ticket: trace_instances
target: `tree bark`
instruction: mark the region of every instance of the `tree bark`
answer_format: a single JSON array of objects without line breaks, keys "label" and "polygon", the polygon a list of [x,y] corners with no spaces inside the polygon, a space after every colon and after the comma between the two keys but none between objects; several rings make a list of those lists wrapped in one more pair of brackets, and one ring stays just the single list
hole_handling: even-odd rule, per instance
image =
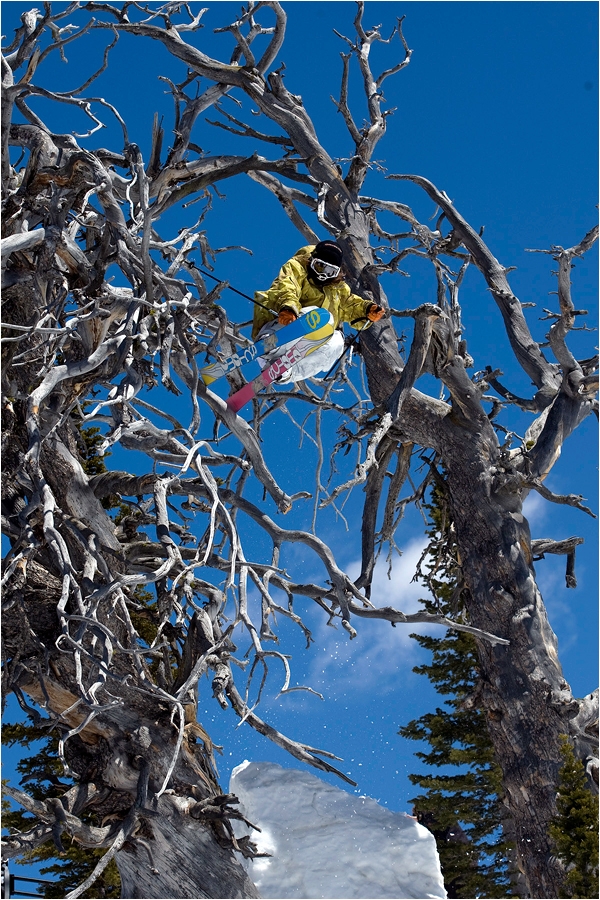
[{"label": "tree bark", "polygon": [[541,596],[537,588],[531,554],[529,528],[518,503],[508,503],[490,485],[489,464],[475,436],[465,434],[465,440],[455,445],[444,460],[452,512],[461,558],[462,571],[469,590],[467,608],[471,623],[509,640],[509,645],[489,647],[478,641],[481,676],[480,703],[485,712],[497,759],[502,769],[506,803],[515,827],[516,849],[520,867],[526,874],[530,897],[560,897],[565,872],[557,860],[546,828],[556,811],[556,788],[560,759],[558,752],[561,734],[569,733],[569,721],[579,709],[563,676],[557,652],[557,642],[549,624]]}]

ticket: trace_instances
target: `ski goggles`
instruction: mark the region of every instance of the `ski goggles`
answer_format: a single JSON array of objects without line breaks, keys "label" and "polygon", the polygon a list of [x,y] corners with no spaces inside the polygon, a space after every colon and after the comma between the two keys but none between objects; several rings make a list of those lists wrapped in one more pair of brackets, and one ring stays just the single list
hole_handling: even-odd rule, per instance
[{"label": "ski goggles", "polygon": [[320,280],[325,280],[337,277],[340,272],[340,267],[319,259],[317,258],[312,258],[310,264],[313,271]]}]

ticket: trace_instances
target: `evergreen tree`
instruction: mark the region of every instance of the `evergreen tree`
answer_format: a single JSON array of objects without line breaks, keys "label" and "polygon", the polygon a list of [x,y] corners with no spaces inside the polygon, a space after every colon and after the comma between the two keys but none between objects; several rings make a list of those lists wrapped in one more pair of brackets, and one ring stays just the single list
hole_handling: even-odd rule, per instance
[{"label": "evergreen tree", "polygon": [[[35,724],[30,719],[27,723],[7,724],[3,726],[2,743],[9,746],[17,744],[25,748],[26,754],[16,766],[21,777],[21,784],[26,783],[28,793],[36,799],[46,801],[50,798],[59,797],[72,786],[72,782],[63,777],[62,765],[58,761],[58,736],[55,731],[49,733],[45,723]],[[55,879],[54,883],[41,885],[36,888],[38,895],[48,898],[63,898],[80,884],[90,875],[100,858],[106,853],[106,849],[95,850],[83,847],[63,834],[61,840],[61,851],[52,841],[30,851],[16,861],[21,865],[48,863],[40,868],[40,877]],[[90,889],[82,894],[82,898],[115,898],[120,896],[120,879],[116,863],[112,860]],[[20,809],[11,810],[3,803],[3,827],[11,831],[25,832],[38,823],[34,817]],[[102,813],[91,813],[86,811],[80,817],[89,825],[101,825]],[[38,743],[37,752],[31,754],[31,745]]]},{"label": "evergreen tree", "polygon": [[[414,672],[427,676],[440,694],[446,696],[445,706],[408,723],[398,731],[405,738],[424,741],[430,745],[429,752],[416,752],[416,756],[435,770],[436,774],[413,774],[408,777],[425,792],[412,799],[417,818],[433,832],[436,840],[448,898],[494,898],[518,896],[511,882],[511,845],[502,837],[502,825],[505,813],[502,801],[501,771],[495,760],[484,713],[477,708],[478,663],[475,641],[468,633],[448,631],[443,638],[412,634],[419,645],[433,654],[431,664],[415,667]],[[464,590],[442,488],[437,487],[427,508],[430,518],[429,541],[418,575],[428,586],[434,598],[421,601],[427,610],[454,617],[462,614]],[[454,767],[445,772],[444,766]]]},{"label": "evergreen tree", "polygon": [[82,459],[82,466],[86,474],[90,477],[108,471],[104,460],[112,454],[108,453],[100,454],[100,447],[104,440],[104,436],[98,427],[91,426],[86,428],[80,427],[79,430],[82,440],[82,446],[80,447]]},{"label": "evergreen tree", "polygon": [[567,870],[565,881],[565,896],[571,898],[597,898],[600,892],[598,870],[599,859],[598,842],[598,797],[593,795],[588,788],[586,776],[582,762],[575,758],[569,739],[564,735],[562,745],[562,753],[564,764],[560,771],[557,804],[559,813],[550,827],[550,834],[556,845],[558,855]]}]

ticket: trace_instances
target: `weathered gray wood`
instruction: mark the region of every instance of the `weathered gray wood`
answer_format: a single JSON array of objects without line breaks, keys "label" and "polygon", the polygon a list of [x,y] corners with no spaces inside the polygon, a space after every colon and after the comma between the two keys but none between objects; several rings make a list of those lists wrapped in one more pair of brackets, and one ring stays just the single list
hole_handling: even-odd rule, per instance
[{"label": "weathered gray wood", "polygon": [[11,235],[1,240],[1,246],[2,266],[6,266],[7,261],[11,254],[15,252],[30,249],[42,243],[46,234],[42,227],[34,230]]}]

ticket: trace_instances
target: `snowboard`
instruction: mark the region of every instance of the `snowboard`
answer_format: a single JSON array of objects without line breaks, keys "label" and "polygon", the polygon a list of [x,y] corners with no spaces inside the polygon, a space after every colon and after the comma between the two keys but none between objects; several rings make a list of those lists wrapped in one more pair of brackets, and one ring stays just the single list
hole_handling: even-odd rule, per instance
[{"label": "snowboard", "polygon": [[323,327],[329,320],[330,313],[322,309],[316,308],[299,317],[293,322],[275,331],[239,352],[202,368],[200,374],[205,384],[210,384],[227,373],[252,361],[258,356],[264,356],[272,351],[275,347],[280,347],[314,333]]},{"label": "snowboard", "polygon": [[298,362],[329,340],[334,330],[333,320],[329,322],[313,334],[301,338],[263,370],[257,377],[229,397],[226,402],[228,407],[237,413],[244,405],[258,395],[261,390],[276,381],[284,375]]}]

